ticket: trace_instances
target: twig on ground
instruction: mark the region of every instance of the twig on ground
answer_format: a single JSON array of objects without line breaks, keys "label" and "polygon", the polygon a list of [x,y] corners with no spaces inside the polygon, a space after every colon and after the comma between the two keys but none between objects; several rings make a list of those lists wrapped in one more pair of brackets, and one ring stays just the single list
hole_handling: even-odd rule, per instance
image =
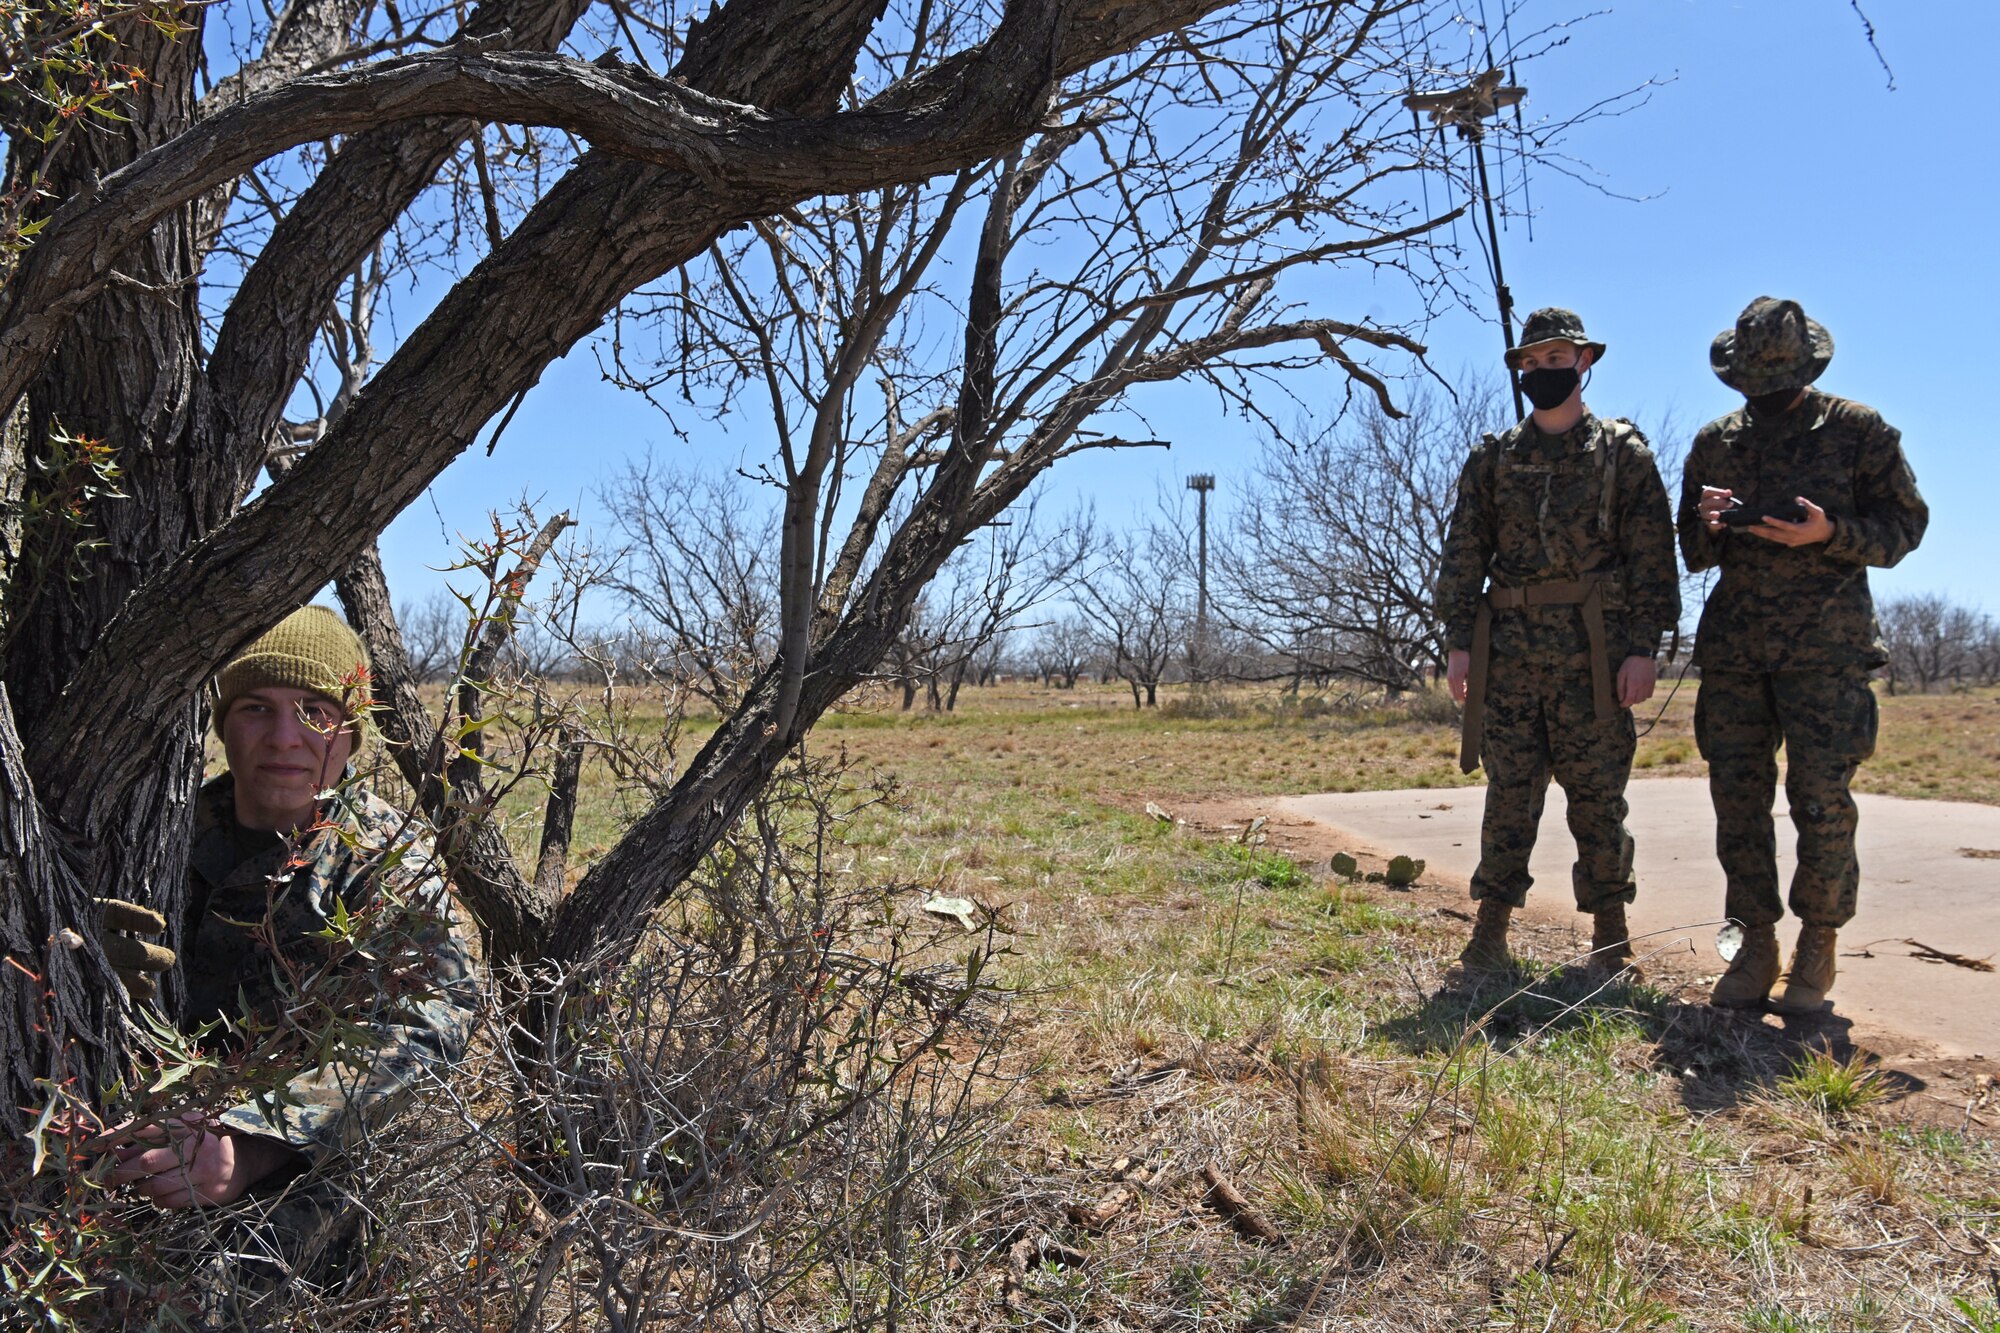
[{"label": "twig on ground", "polygon": [[1937,949],[1913,939],[1906,938],[1902,941],[1917,951],[1913,956],[1925,961],[1949,964],[1977,971],[1990,972],[1995,970],[1993,963],[1987,959],[1977,959],[1954,953]]},{"label": "twig on ground", "polygon": [[1003,1304],[1010,1310],[1018,1311],[1024,1307],[1026,1296],[1025,1285],[1030,1265],[1036,1263],[1051,1264],[1067,1267],[1083,1267],[1088,1261],[1088,1256],[1083,1252],[1061,1244],[1044,1234],[1039,1233],[1016,1242],[1009,1249],[1008,1271],[1003,1283]]},{"label": "twig on ground", "polygon": [[1272,1245],[1286,1244],[1283,1234],[1258,1213],[1250,1203],[1212,1163],[1202,1167],[1202,1177],[1209,1187],[1202,1202],[1220,1215],[1244,1238]]}]

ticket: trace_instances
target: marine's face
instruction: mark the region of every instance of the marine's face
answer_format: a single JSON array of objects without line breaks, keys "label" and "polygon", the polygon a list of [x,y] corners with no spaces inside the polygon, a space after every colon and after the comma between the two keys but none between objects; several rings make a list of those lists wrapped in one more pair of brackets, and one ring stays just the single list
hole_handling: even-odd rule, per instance
[{"label": "marine's face", "polygon": [[1539,369],[1566,369],[1574,367],[1579,373],[1588,368],[1592,355],[1590,350],[1566,341],[1553,341],[1516,349],[1516,368],[1523,373]]},{"label": "marine's face", "polygon": [[353,722],[339,702],[316,692],[286,687],[265,687],[251,690],[233,701],[221,727],[223,744],[234,783],[237,820],[245,826],[286,832],[312,823],[317,793],[334,784],[354,750]]}]

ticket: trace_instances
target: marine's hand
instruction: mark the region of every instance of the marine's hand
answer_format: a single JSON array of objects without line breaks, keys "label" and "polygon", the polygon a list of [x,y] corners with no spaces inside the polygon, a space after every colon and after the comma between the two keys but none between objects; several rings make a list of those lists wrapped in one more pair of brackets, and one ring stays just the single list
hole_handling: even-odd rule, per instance
[{"label": "marine's hand", "polygon": [[1446,678],[1452,699],[1461,704],[1465,702],[1467,695],[1467,683],[1470,667],[1470,653],[1465,650],[1452,649],[1448,653]]},{"label": "marine's hand", "polygon": [[1746,530],[1757,536],[1792,548],[1824,542],[1833,535],[1835,525],[1823,509],[1804,497],[1795,497],[1806,512],[1806,518],[1798,523],[1770,517]]},{"label": "marine's hand", "polygon": [[109,1134],[118,1162],[109,1179],[116,1185],[128,1185],[163,1209],[232,1203],[261,1179],[301,1160],[300,1154],[277,1139],[225,1132],[200,1112],[190,1112],[179,1119],[125,1133],[118,1143],[123,1127]]},{"label": "marine's hand", "polygon": [[1703,486],[1701,497],[1697,504],[1698,512],[1711,533],[1721,531],[1724,526],[1720,517],[1721,513],[1731,507],[1734,493],[1731,489]]},{"label": "marine's hand", "polygon": [[150,1000],[158,994],[157,976],[171,969],[177,960],[174,952],[164,946],[132,938],[133,934],[161,934],[167,929],[166,919],[154,910],[122,900],[107,898],[94,899],[99,911],[99,941],[106,957],[134,1000]]},{"label": "marine's hand", "polygon": [[1627,657],[1620,666],[1617,677],[1618,701],[1621,707],[1629,709],[1651,697],[1656,690],[1657,664],[1653,656],[1633,655]]}]

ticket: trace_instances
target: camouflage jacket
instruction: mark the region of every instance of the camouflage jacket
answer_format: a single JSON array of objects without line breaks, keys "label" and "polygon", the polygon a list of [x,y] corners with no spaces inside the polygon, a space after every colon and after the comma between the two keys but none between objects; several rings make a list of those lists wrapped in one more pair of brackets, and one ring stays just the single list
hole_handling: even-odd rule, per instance
[{"label": "camouflage jacket", "polygon": [[[1577,425],[1560,436],[1546,435],[1529,419],[1474,446],[1460,474],[1436,589],[1436,609],[1451,649],[1471,648],[1476,610],[1488,585],[1510,587],[1596,575],[1611,576],[1606,598],[1607,645],[1614,659],[1657,654],[1661,636],[1679,622],[1680,604],[1670,505],[1649,447],[1636,425],[1617,419],[1601,421],[1587,412]],[[1530,653],[1587,659],[1588,642],[1578,607],[1554,604],[1496,613],[1492,646],[1497,657]]]},{"label": "camouflage jacket", "polygon": [[454,1060],[465,1048],[478,995],[466,939],[427,843],[409,817],[357,786],[344,787],[322,806],[322,823],[293,843],[238,828],[233,815],[233,779],[226,773],[204,785],[197,799],[183,960],[189,994],[182,1029],[226,1019],[217,1040],[244,1058],[247,1075],[277,1067],[277,1091],[222,1113],[222,1121],[248,1132],[281,1138],[316,1162],[351,1145],[397,1106],[426,1066]]},{"label": "camouflage jacket", "polygon": [[[1694,662],[1707,668],[1767,671],[1799,668],[1878,667],[1886,661],[1866,574],[1867,565],[1892,567],[1918,545],[1928,524],[1928,510],[1901,449],[1899,432],[1866,406],[1809,389],[1802,403],[1772,423],[1761,422],[1742,408],[1707,425],[1697,436],[1686,464],[1678,520],[1681,549],[1691,571],[1722,570],[1701,617]],[[1709,533],[1696,508],[1704,485],[1730,489],[1747,504],[1770,505],[1802,496],[1823,507],[1835,525],[1827,542],[1795,549],[1737,530]]]}]

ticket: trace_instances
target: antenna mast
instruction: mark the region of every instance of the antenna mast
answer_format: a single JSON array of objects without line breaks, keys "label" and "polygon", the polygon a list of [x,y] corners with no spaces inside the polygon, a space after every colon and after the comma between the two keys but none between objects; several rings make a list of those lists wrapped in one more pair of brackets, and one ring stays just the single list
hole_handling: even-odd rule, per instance
[{"label": "antenna mast", "polygon": [[[1469,142],[1476,166],[1476,180],[1486,222],[1486,251],[1507,352],[1514,350],[1513,299],[1502,270],[1497,223],[1484,146],[1487,119],[1497,119],[1504,108],[1515,106],[1525,98],[1527,90],[1521,86],[1503,84],[1504,72],[1495,65],[1463,88],[1427,93],[1411,93],[1403,101],[1413,112],[1428,111],[1434,125],[1454,127],[1461,138]],[[1526,413],[1518,381],[1510,369],[1509,378],[1517,417]]]}]

